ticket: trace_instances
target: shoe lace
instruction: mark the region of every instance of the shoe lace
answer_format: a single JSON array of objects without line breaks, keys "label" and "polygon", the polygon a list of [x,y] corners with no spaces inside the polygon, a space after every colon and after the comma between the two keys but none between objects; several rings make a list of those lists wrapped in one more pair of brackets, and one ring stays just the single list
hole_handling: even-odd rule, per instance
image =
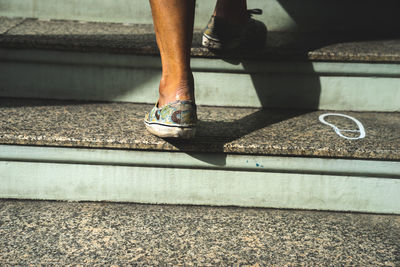
[{"label": "shoe lace", "polygon": [[261,15],[263,13],[262,9],[248,9],[247,12],[250,19],[252,16],[253,15]]}]

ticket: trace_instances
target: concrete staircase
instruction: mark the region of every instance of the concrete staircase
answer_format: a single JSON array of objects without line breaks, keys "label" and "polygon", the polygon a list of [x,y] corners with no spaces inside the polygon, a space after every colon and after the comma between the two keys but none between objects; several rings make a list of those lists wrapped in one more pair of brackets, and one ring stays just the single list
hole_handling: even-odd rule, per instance
[{"label": "concrete staircase", "polygon": [[[319,117],[327,111],[283,110],[247,108],[199,107],[199,131],[195,139],[189,141],[163,140],[153,136],[144,130],[142,119],[151,105],[127,103],[107,103],[43,100],[2,99],[0,112],[1,146],[1,178],[4,184],[0,190],[1,196],[7,198],[126,201],[148,203],[245,206],[395,213],[399,212],[399,150],[400,117],[399,113],[349,112],[345,113],[357,118],[365,125],[367,137],[357,140],[348,140],[337,135],[332,128],[320,122]],[[352,120],[332,117],[330,122],[342,129],[355,129]],[[348,136],[358,137],[361,133],[347,132]]]},{"label": "concrete staircase", "polygon": [[[7,237],[1,240],[0,262],[8,264],[125,264],[134,262],[176,264],[265,264],[288,265],[301,263],[387,265],[398,265],[398,215],[353,214],[348,212],[400,214],[400,51],[398,7],[397,1],[388,1],[376,8],[375,1],[362,1],[326,3],[315,0],[302,5],[294,1],[251,1],[249,8],[263,7],[264,13],[260,18],[269,29],[265,50],[215,54],[200,46],[201,28],[207,21],[214,1],[198,1],[192,54],[200,121],[198,135],[191,141],[163,140],[146,133],[141,120],[155,102],[161,67],[147,4],[124,0],[114,1],[17,1],[0,0],[0,198],[7,199],[105,201],[100,203],[1,201],[0,233]],[[305,225],[312,225],[311,231],[294,231],[285,236],[293,243],[260,241],[260,247],[235,239],[214,247],[216,252],[207,256],[197,246],[174,248],[177,254],[153,249],[160,243],[133,247],[150,251],[143,255],[135,250],[126,253],[131,261],[105,249],[99,255],[81,249],[102,237],[98,234],[82,241],[75,251],[61,252],[63,245],[58,242],[56,251],[46,249],[43,242],[35,252],[23,245],[27,220],[34,229],[33,239],[55,240],[38,232],[42,224],[36,217],[45,218],[44,210],[59,210],[62,215],[76,217],[75,209],[90,209],[89,215],[112,224],[107,214],[95,215],[104,208],[141,209],[140,213],[128,215],[142,217],[148,212],[167,209],[176,214],[186,211],[211,213],[210,221],[220,221],[222,214],[248,212],[261,220],[272,215],[270,224],[247,226],[255,235],[282,240],[283,228],[304,229]],[[341,211],[346,213],[307,211],[203,207],[151,206],[132,204],[113,204],[109,202],[249,207]],[[334,254],[314,243],[302,248],[295,243],[319,239],[325,233],[335,245]],[[241,220],[252,220],[238,215],[231,224],[233,232],[220,239],[236,236],[244,230]],[[281,259],[274,253],[264,256],[268,247],[293,246]],[[244,246],[232,248],[232,257],[222,258],[224,244],[229,246],[238,242]],[[184,220],[169,229],[176,233],[193,224]],[[266,229],[288,217],[273,237]],[[199,245],[209,248],[207,233],[200,229]],[[360,236],[371,236],[364,243],[348,233],[360,228]],[[307,217],[316,223],[293,225],[288,222]],[[134,240],[143,232],[134,230],[128,238]],[[158,236],[149,238],[182,244],[178,239],[165,240]],[[85,226],[98,230],[97,219]],[[347,247],[351,249],[347,256],[336,256]],[[119,249],[128,243],[120,240],[113,244]],[[155,229],[149,218],[143,229]],[[318,231],[318,222],[329,221]],[[332,241],[334,236],[342,236],[341,242]],[[174,261],[179,255],[193,255]],[[47,231],[59,223],[53,221]],[[240,249],[255,252],[246,255]],[[120,220],[123,213],[113,214]],[[161,255],[158,262],[153,255]],[[361,5],[364,12],[357,12]]]},{"label": "concrete staircase", "polygon": [[[360,18],[348,18],[348,24],[324,23],[324,31],[303,18],[310,12],[301,7],[296,15],[289,16],[295,4],[272,2],[265,8],[263,0],[253,4],[266,10],[261,18],[270,29],[265,49],[258,51],[245,51],[241,54],[227,53],[217,55],[200,46],[201,31],[196,29],[192,52],[198,104],[215,107],[200,107],[200,130],[197,138],[189,143],[158,139],[146,133],[140,120],[150,107],[138,103],[154,103],[161,70],[147,4],[129,3],[127,10],[136,10],[137,14],[128,21],[118,10],[124,3],[103,1],[89,11],[84,5],[93,5],[90,1],[78,4],[74,2],[60,1],[56,7],[45,1],[35,1],[21,9],[19,1],[2,1],[0,47],[0,94],[2,98],[1,151],[4,185],[1,191],[2,197],[15,198],[131,201],[151,203],[202,204],[340,210],[399,213],[399,152],[400,66],[400,44],[395,33],[399,24],[388,24],[396,19],[389,11],[394,2],[382,7],[387,16],[375,26],[357,23]],[[359,136],[359,132],[336,132],[333,127],[356,131],[358,126],[349,118],[328,116],[324,125],[318,117],[333,110],[350,115],[361,122],[366,132],[365,138],[353,141],[339,136],[343,133],[351,137]],[[207,21],[210,4],[198,3],[196,27]],[[89,163],[88,169],[71,176],[71,170]],[[98,186],[86,183],[88,177],[94,177]],[[53,179],[54,173],[63,173],[66,178]],[[372,6],[365,4],[366,13],[373,14]],[[101,162],[94,169],[92,156]],[[221,177],[207,181],[202,176],[209,171],[208,178]],[[110,174],[99,175],[103,170],[112,169]],[[130,173],[124,179],[118,171]],[[280,16],[271,22],[272,14]],[[312,17],[318,23],[324,18]],[[289,17],[297,22],[291,26]],[[101,13],[109,6],[108,14]],[[249,187],[242,191],[244,182]]]}]

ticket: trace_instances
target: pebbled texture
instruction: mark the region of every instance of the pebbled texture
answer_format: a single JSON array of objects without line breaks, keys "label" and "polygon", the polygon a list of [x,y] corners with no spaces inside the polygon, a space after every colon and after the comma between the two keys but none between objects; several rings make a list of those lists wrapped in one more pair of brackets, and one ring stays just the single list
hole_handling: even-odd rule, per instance
[{"label": "pebbled texture", "polygon": [[263,266],[296,266],[300,265],[313,266],[349,265],[364,266],[400,266],[400,216],[306,211],[185,206],[145,205],[106,203],[79,203],[20,201],[4,201],[0,202],[0,265],[60,265],[79,264],[92,266],[141,264],[154,266],[159,264],[214,266],[219,265],[240,266],[244,265]]},{"label": "pebbled texture", "polygon": [[[332,128],[319,121],[319,116],[328,111],[287,110],[246,108],[198,107],[198,120],[196,137],[190,141],[176,140],[165,140],[154,136],[147,132],[143,123],[143,118],[153,105],[126,103],[107,103],[17,99],[0,98],[0,144],[42,145],[49,146],[136,149],[199,152],[231,153],[342,158],[389,160],[400,161],[400,113],[348,112],[340,112],[354,117],[362,123],[366,132],[366,137],[358,140],[347,140],[336,134]],[[326,121],[334,124],[341,129],[356,129],[355,123],[348,119],[336,117],[327,117]],[[348,132],[348,136],[357,136],[360,134]]]}]

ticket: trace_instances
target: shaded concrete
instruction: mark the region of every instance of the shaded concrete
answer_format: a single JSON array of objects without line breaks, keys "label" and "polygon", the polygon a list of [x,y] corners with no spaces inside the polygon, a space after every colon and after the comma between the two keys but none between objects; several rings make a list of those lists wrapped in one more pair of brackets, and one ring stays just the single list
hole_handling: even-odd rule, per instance
[{"label": "shaded concrete", "polygon": [[[346,32],[316,32],[304,33],[282,32],[269,32],[267,36],[266,45],[263,49],[259,50],[250,49],[246,51],[237,52],[217,53],[201,47],[201,31],[196,29],[192,51],[192,56],[202,57],[262,59],[319,60],[361,62],[400,62],[400,41],[396,32],[384,31],[372,34],[368,31]],[[158,54],[152,24],[140,24],[126,25],[119,23],[82,22],[74,21],[65,21],[57,20],[43,21],[35,19],[25,19],[21,24],[13,28],[0,38],[0,46],[8,48],[33,48],[75,51],[89,51],[154,55]],[[6,21],[13,21],[12,19],[2,18]]]}]

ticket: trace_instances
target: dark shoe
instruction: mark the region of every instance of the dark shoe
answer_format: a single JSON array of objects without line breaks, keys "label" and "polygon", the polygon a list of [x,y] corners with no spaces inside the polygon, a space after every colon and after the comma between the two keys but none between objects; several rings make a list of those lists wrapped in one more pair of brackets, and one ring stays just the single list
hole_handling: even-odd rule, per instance
[{"label": "dark shoe", "polygon": [[203,33],[202,40],[202,45],[210,49],[219,50],[232,50],[248,48],[261,48],[265,46],[267,30],[265,26],[262,22],[253,19],[250,15],[257,14],[262,14],[262,9],[254,9],[248,10],[249,18],[247,24],[241,24],[237,25],[228,23],[225,20],[218,17],[212,16]]}]

